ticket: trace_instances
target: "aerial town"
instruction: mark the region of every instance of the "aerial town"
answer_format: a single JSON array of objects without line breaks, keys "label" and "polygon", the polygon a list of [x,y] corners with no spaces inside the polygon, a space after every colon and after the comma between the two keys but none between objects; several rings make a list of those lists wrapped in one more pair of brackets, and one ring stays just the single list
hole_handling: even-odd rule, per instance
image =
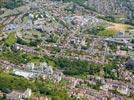
[{"label": "aerial town", "polygon": [[134,100],[134,0],[0,0],[0,100]]}]

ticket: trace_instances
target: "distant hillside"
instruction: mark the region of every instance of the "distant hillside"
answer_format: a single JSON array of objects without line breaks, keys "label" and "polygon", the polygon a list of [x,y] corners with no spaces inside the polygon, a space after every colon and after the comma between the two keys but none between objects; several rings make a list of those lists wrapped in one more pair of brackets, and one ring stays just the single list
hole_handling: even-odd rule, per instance
[{"label": "distant hillside", "polygon": [[69,2],[71,1],[75,3],[81,4],[93,10],[98,12],[100,14],[105,16],[104,19],[106,19],[110,21],[118,21],[123,20],[123,22],[129,23],[133,25],[134,25],[134,0],[62,0],[65,2]]},{"label": "distant hillside", "polygon": [[88,6],[93,8],[95,9],[102,14],[107,15],[114,15],[127,16],[131,18],[134,18],[134,0],[88,0],[87,4]]},{"label": "distant hillside", "polygon": [[3,7],[10,9],[13,9],[22,5],[23,4],[23,0],[0,0],[0,8]]}]

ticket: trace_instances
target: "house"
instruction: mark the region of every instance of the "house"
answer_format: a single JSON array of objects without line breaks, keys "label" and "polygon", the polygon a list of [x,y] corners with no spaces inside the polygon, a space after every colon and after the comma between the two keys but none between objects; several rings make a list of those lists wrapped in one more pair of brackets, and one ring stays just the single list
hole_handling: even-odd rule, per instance
[{"label": "house", "polygon": [[18,100],[23,99],[21,100],[25,99],[24,100],[30,97],[31,97],[32,93],[31,89],[27,89],[27,90],[23,92],[15,91],[10,92],[12,93],[6,94],[6,100]]},{"label": "house", "polygon": [[5,10],[6,9],[2,8],[0,10],[0,15],[4,14]]},{"label": "house", "polygon": [[4,93],[0,91],[0,97],[2,97],[3,99]]},{"label": "house", "polygon": [[111,100],[120,100],[121,98],[117,96],[118,97],[111,97]]},{"label": "house", "polygon": [[125,36],[125,32],[118,32],[118,34],[117,32],[115,36],[118,37],[124,37]]},{"label": "house", "polygon": [[41,68],[43,73],[48,75],[52,75],[53,74],[53,70],[51,65],[50,67],[46,62],[42,63],[40,65],[36,65]]},{"label": "house", "polygon": [[127,52],[122,50],[117,50],[116,53],[116,55],[121,56],[126,56],[127,54]]},{"label": "house", "polygon": [[47,100],[49,99],[45,96],[41,96],[39,100]]},{"label": "house", "polygon": [[37,97],[31,97],[31,100],[39,100],[39,98]]},{"label": "house", "polygon": [[18,100],[22,98],[23,93],[15,91],[12,91],[12,92],[6,95],[6,100]]},{"label": "house", "polygon": [[32,93],[32,90],[28,88],[25,92],[24,92],[22,97],[25,98],[31,97]]},{"label": "house", "polygon": [[100,89],[107,91],[108,91],[109,87],[110,86],[106,84],[106,85],[101,86]]},{"label": "house", "polygon": [[52,79],[56,82],[60,82],[61,81],[63,77],[63,73],[62,72],[57,70],[56,72],[55,70],[52,76]]},{"label": "house", "polygon": [[130,92],[129,91],[128,87],[124,86],[119,86],[117,89],[117,91],[121,93],[122,94],[129,95]]},{"label": "house", "polygon": [[27,66],[29,70],[33,70],[34,68],[34,63],[28,63]]},{"label": "house", "polygon": [[8,26],[7,24],[5,31],[8,31],[11,30],[9,31],[14,30],[17,28],[16,24],[9,24]]}]

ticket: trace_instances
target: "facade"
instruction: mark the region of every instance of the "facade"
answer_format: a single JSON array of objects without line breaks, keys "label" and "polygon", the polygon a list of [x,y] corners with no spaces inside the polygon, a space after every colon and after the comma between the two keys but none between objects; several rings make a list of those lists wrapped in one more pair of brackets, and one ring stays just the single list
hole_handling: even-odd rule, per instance
[{"label": "facade", "polygon": [[6,100],[18,100],[23,99],[21,100],[25,99],[24,100],[30,97],[31,97],[32,93],[31,89],[27,89],[25,92],[13,91],[10,93],[6,95]]}]

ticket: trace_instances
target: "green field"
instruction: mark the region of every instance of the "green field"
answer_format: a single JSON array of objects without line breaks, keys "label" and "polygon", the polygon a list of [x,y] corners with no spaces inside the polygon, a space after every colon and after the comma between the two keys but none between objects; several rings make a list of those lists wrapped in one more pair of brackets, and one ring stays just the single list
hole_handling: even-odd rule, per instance
[{"label": "green field", "polygon": [[14,44],[15,42],[16,44],[16,38],[15,33],[10,33],[5,41],[5,44],[8,46],[10,46]]}]

